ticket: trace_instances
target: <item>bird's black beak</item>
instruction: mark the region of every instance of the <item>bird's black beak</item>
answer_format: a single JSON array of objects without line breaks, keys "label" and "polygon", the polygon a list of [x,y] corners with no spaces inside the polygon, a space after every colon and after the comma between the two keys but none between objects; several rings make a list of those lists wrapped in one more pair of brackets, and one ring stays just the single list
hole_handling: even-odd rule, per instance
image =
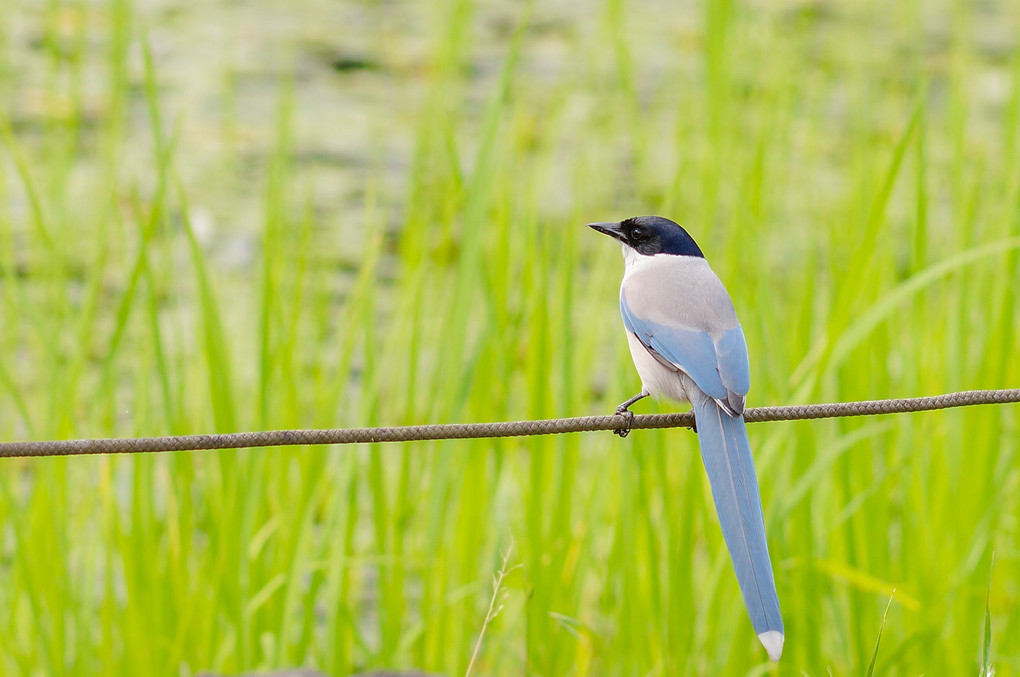
[{"label": "bird's black beak", "polygon": [[586,224],[591,228],[597,231],[610,236],[618,240],[623,241],[624,234],[621,228],[621,223],[617,222],[601,222]]}]

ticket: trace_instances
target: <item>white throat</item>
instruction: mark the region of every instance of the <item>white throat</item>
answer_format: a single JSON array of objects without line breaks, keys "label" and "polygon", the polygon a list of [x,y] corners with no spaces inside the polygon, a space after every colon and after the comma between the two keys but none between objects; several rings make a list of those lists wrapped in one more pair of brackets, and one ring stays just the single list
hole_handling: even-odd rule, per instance
[{"label": "white throat", "polygon": [[625,263],[625,270],[628,272],[639,265],[640,265],[641,261],[651,258],[638,253],[634,248],[626,244],[622,244],[622,250]]}]

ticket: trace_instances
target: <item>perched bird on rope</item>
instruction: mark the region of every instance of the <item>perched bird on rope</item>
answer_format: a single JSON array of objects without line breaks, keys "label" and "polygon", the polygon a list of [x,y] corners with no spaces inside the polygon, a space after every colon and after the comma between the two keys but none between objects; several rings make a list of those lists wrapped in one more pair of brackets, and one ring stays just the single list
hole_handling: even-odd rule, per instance
[{"label": "perched bird on rope", "polygon": [[[754,629],[772,661],[780,659],[784,642],[784,629],[767,545],[759,490],[743,416],[746,395],[749,389],[749,369],[746,343],[729,295],[691,236],[677,223],[659,216],[642,216],[617,222],[587,224],[592,228],[622,242],[625,270],[620,293],[620,306],[631,354],[642,383],[642,391],[617,407],[616,414],[631,414],[629,406],[650,395],[692,405],[700,448],[724,536]],[[630,430],[618,431],[624,437]]]}]

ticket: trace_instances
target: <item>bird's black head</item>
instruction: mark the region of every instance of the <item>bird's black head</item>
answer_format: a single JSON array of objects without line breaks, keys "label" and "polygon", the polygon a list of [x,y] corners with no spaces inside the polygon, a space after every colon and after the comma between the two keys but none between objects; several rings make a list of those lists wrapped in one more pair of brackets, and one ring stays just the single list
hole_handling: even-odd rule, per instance
[{"label": "bird's black head", "polygon": [[643,216],[630,218],[618,223],[593,223],[588,225],[594,229],[619,240],[641,254],[649,256],[660,254],[664,254],[704,258],[703,253],[693,239],[680,225],[666,218],[657,216]]}]

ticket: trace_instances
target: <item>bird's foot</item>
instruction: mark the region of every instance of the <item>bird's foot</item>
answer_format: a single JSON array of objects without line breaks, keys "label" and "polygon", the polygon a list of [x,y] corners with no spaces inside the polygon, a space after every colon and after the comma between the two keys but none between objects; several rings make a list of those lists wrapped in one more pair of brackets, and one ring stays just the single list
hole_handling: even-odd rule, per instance
[{"label": "bird's foot", "polygon": [[615,411],[615,416],[627,416],[626,426],[622,428],[614,429],[614,432],[622,438],[627,436],[631,432],[633,420],[635,415],[628,409],[632,404],[648,396],[647,392],[642,391],[619,405]]},{"label": "bird's foot", "polygon": [[613,432],[623,438],[627,437],[631,431],[634,417],[634,413],[623,405],[619,405],[615,411],[615,416],[626,416],[627,420],[626,427],[614,429]]}]

